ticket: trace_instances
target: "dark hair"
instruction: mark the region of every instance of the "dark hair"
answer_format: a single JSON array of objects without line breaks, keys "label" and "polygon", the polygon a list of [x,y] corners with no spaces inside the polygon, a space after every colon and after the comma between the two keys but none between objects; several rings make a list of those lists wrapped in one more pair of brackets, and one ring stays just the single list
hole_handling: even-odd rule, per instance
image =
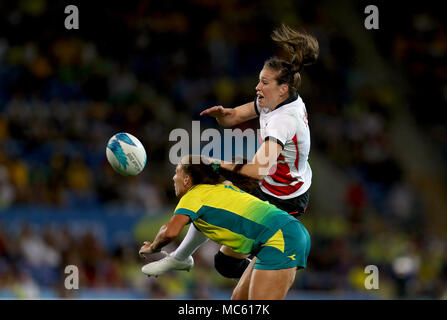
[{"label": "dark hair", "polygon": [[317,40],[312,36],[306,33],[297,31],[283,24],[282,24],[280,28],[274,30],[271,37],[276,42],[286,51],[287,57],[286,59],[282,59],[275,57],[268,59],[264,64],[264,68],[268,68],[280,72],[276,80],[280,84],[288,84],[290,94],[296,93],[301,81],[301,76],[299,72],[303,67],[315,63],[319,54],[319,45]]},{"label": "dark hair", "polygon": [[185,173],[191,177],[192,185],[203,184],[217,184],[222,183],[226,180],[230,181],[239,188],[249,193],[258,188],[259,180],[215,165],[206,158],[200,156],[188,155],[186,161],[182,161],[182,167]]}]

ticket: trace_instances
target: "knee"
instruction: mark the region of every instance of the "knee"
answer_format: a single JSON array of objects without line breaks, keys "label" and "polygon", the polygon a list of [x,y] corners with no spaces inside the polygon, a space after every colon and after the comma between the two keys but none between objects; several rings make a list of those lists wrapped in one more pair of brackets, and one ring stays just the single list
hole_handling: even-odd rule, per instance
[{"label": "knee", "polygon": [[215,269],[223,276],[227,278],[240,278],[249,264],[250,260],[246,258],[244,259],[240,259],[228,256],[219,251],[214,257],[214,261]]}]

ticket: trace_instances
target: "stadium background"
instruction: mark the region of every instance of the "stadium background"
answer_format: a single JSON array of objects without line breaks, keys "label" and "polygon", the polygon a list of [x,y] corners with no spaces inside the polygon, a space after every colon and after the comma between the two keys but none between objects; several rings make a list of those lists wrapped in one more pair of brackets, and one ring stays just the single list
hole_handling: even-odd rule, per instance
[{"label": "stadium background", "polygon": [[[437,5],[406,6],[402,3],[350,1],[251,1],[215,0],[109,2],[21,0],[0,3],[0,298],[153,299],[228,299],[236,281],[220,278],[211,264],[218,246],[209,242],[195,254],[196,266],[190,273],[178,272],[150,280],[139,272],[143,263],[137,253],[141,242],[152,238],[171,213],[176,203],[172,185],[173,165],[169,163],[169,132],[176,128],[191,128],[191,120],[201,120],[202,129],[217,126],[213,118],[197,116],[202,109],[218,104],[230,107],[252,100],[257,77],[264,60],[276,53],[269,33],[282,22],[303,28],[316,36],[320,44],[319,63],[304,70],[300,93],[307,105],[312,137],[310,161],[314,173],[310,207],[302,220],[313,238],[307,270],[299,272],[288,299],[447,299],[446,199],[447,127],[442,112],[447,100],[446,28]],[[134,178],[122,177],[112,171],[105,158],[105,144],[115,132],[129,131],[143,142],[148,152],[148,164],[142,174]],[[78,265],[80,274],[79,290],[64,289],[65,265]],[[79,6],[80,30],[66,30],[64,8],[70,4]],[[379,268],[380,290],[365,290],[365,266],[374,264]],[[368,3],[379,7],[379,30],[366,30],[363,24]],[[242,127],[256,127],[256,120]]]}]

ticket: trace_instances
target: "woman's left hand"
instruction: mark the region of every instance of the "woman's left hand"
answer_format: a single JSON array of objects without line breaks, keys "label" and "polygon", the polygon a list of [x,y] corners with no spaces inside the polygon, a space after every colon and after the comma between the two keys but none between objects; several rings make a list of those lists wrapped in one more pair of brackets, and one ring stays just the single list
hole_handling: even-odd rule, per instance
[{"label": "woman's left hand", "polygon": [[152,243],[148,241],[145,241],[142,247],[140,248],[139,253],[140,257],[146,259],[145,255],[155,253],[152,248],[151,245]]}]

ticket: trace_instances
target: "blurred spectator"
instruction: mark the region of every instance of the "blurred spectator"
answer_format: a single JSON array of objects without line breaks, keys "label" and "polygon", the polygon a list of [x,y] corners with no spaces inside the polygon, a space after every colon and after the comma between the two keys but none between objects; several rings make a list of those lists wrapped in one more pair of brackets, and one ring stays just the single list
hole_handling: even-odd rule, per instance
[{"label": "blurred spectator", "polygon": [[0,209],[6,208],[8,207],[13,203],[15,195],[15,190],[11,183],[9,179],[9,173],[5,167],[1,166],[0,167]]}]

